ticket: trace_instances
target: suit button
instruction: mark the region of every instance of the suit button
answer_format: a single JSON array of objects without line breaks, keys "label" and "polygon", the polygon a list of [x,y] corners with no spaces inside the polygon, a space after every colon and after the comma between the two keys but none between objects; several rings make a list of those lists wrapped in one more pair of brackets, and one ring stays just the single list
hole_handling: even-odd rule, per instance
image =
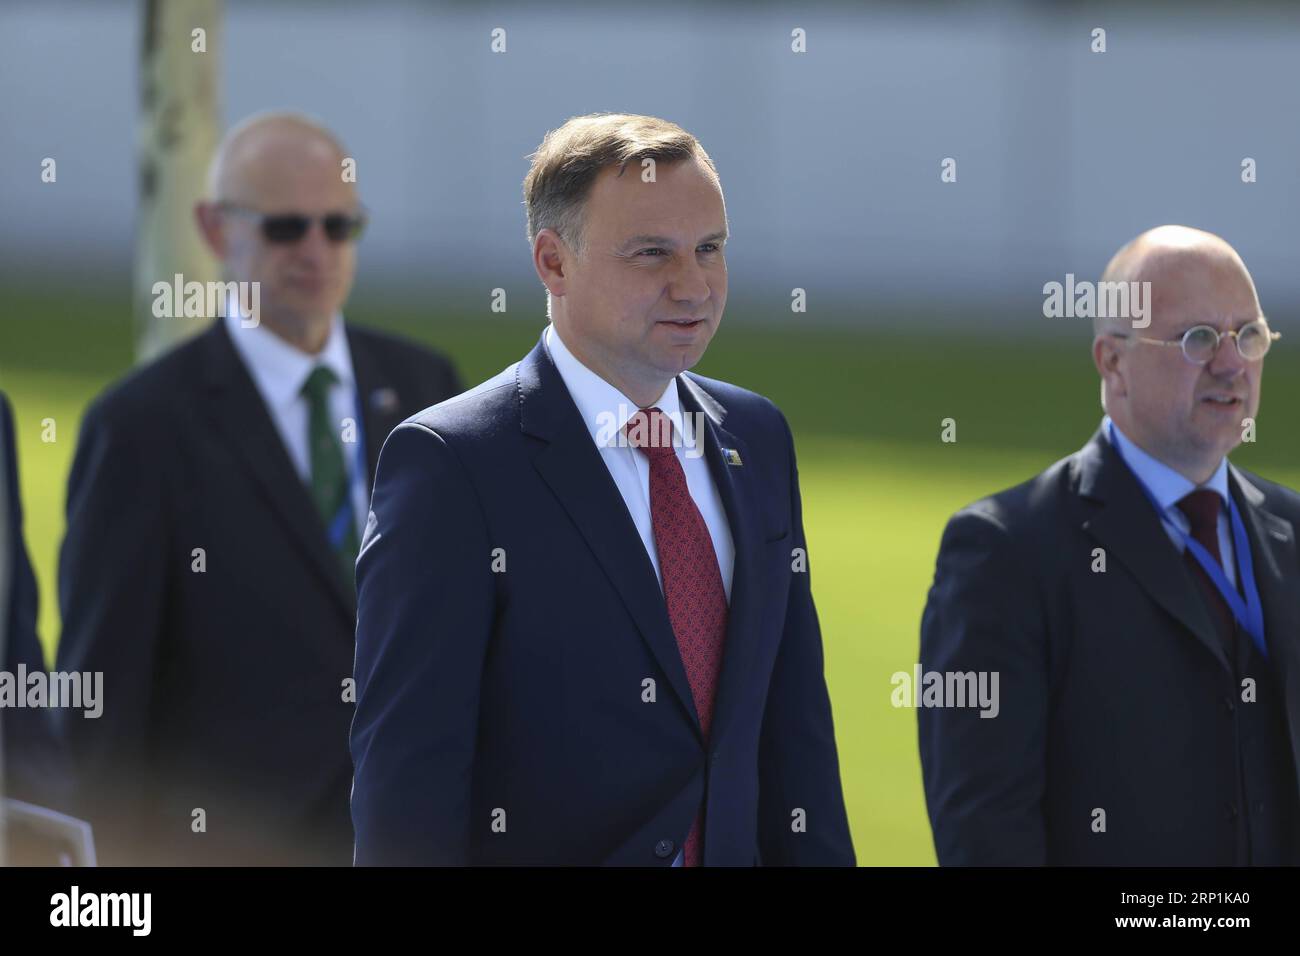
[{"label": "suit button", "polygon": [[672,840],[662,839],[655,844],[654,850],[655,856],[661,859],[666,859],[672,855],[676,846]]},{"label": "suit button", "polygon": [[1239,812],[1237,805],[1234,803],[1227,804],[1227,814],[1229,818],[1233,820],[1237,819]]},{"label": "suit button", "polygon": [[1257,802],[1255,806],[1255,812],[1258,814],[1262,814],[1264,811],[1264,804],[1261,802]]},{"label": "suit button", "polygon": [[1235,706],[1231,696],[1229,695],[1224,695],[1223,702],[1226,710],[1230,713],[1235,712]]}]

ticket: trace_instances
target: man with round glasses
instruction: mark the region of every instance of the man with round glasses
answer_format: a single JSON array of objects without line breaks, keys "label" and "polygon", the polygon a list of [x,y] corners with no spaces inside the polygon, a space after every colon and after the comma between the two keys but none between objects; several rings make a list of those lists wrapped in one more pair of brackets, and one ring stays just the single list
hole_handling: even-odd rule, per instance
[{"label": "man with round glasses", "polygon": [[227,132],[212,162],[207,198],[196,207],[197,224],[230,282],[257,283],[259,309],[247,316],[233,300],[209,329],[111,388],[87,410],[69,483],[68,528],[59,566],[63,630],[57,656],[60,671],[103,671],[105,703],[97,721],[61,715],[77,778],[79,812],[94,823],[102,863],[352,863],[349,799],[352,771],[348,750],[355,615],[354,565],[381,443],[403,418],[461,391],[460,381],[448,360],[417,345],[343,321],[364,215],[347,168],[347,153],[332,132],[298,114],[270,113],[252,117]]},{"label": "man with round glasses", "polygon": [[953,516],[944,533],[921,633],[921,667],[942,673],[998,672],[1002,699],[995,719],[961,708],[921,708],[918,719],[926,796],[939,861],[944,864],[1185,866],[1300,864],[1300,561],[1296,545],[1300,495],[1228,464],[1227,454],[1256,430],[1264,356],[1278,336],[1264,319],[1251,277],[1238,254],[1217,235],[1168,225],[1144,233],[1122,248],[1109,263],[1102,281],[1150,283],[1149,327],[1118,317],[1096,319],[1093,349],[1106,417],[1087,446],[1021,486],[977,502]]}]

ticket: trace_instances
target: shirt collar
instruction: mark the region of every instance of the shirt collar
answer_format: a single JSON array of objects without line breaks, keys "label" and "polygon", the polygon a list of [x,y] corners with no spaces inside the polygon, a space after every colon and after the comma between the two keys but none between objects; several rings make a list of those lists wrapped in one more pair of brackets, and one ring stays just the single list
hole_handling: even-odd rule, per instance
[{"label": "shirt collar", "polygon": [[263,325],[244,328],[237,309],[227,309],[225,322],[232,341],[269,406],[278,410],[292,405],[300,396],[302,387],[312,370],[320,364],[332,369],[343,387],[352,389],[356,386],[342,315],[337,313],[333,316],[326,344],[319,354],[311,355],[288,343]]},{"label": "shirt collar", "polygon": [[[581,362],[565,345],[555,326],[551,324],[546,329],[545,342],[556,368],[570,393],[593,440],[600,447],[617,445],[619,432],[639,408],[637,404]],[[669,417],[685,448],[694,448],[694,439],[691,416],[682,416],[677,380],[674,376],[658,400],[651,404]]]},{"label": "shirt collar", "polygon": [[1211,478],[1201,486],[1197,486],[1186,477],[1148,453],[1126,436],[1110,417],[1103,418],[1103,428],[1121,457],[1135,474],[1163,511],[1175,506],[1184,497],[1199,487],[1214,491],[1219,494],[1222,504],[1227,505],[1229,492],[1227,473],[1227,457],[1222,458]]}]

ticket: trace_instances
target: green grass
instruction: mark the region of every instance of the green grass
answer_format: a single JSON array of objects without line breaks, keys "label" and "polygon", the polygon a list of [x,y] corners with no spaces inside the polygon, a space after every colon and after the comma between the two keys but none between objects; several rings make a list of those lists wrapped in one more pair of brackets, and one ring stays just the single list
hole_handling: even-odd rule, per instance
[{"label": "green grass", "polygon": [[[889,704],[891,673],[910,669],[917,655],[919,621],[943,523],[961,505],[1026,478],[1083,444],[1101,417],[1084,329],[1076,342],[1011,343],[970,334],[903,334],[791,327],[749,327],[733,320],[725,325],[698,371],[745,385],[769,396],[787,412],[798,446],[813,586],[821,617],[846,797],[860,863],[926,865],[935,862],[921,785],[914,713]],[[58,626],[55,592],[57,547],[61,538],[64,483],[86,401],[131,365],[131,334],[122,297],[97,298],[95,304],[7,289],[8,316],[0,330],[0,387],[7,391],[17,410],[27,537],[42,589],[41,629],[47,653],[52,654]],[[477,382],[518,358],[534,343],[543,321],[443,315],[433,318],[414,310],[373,305],[349,310],[353,317],[412,335],[452,353],[468,381]],[[1300,484],[1300,441],[1280,423],[1300,399],[1300,366],[1283,342],[1269,360],[1260,441],[1234,454],[1234,461],[1293,486]],[[957,443],[940,442],[941,419],[957,420]],[[55,419],[57,440],[41,441],[41,420]]]}]

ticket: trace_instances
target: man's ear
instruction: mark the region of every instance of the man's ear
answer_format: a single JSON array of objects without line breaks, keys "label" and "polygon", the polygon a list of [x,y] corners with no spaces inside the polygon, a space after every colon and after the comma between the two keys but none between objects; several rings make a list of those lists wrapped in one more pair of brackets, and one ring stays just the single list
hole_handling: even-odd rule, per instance
[{"label": "man's ear", "polygon": [[1103,395],[1108,391],[1112,395],[1119,397],[1126,395],[1126,383],[1120,360],[1122,355],[1121,340],[1109,334],[1099,334],[1094,339],[1092,351],[1094,364],[1104,384]]},{"label": "man's ear", "polygon": [[226,259],[226,246],[223,223],[220,210],[216,203],[205,201],[198,201],[193,208],[197,228],[205,243],[217,259],[222,260]]},{"label": "man's ear", "polygon": [[566,282],[566,270],[572,260],[573,252],[555,230],[547,228],[540,231],[533,241],[533,261],[536,272],[550,294],[561,297],[565,294]]}]

